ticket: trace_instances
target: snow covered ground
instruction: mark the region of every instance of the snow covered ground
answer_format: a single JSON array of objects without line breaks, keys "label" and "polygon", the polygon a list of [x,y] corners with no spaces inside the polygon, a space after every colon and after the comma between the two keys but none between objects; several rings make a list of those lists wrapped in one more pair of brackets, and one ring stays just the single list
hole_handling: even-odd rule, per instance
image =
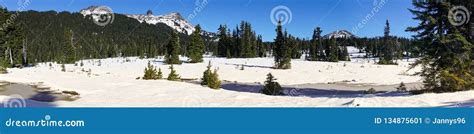
[{"label": "snow covered ground", "polygon": [[[183,82],[175,82],[163,80],[150,81],[135,79],[142,76],[145,67],[149,61],[154,65],[162,69],[165,77],[169,72],[168,65],[162,65],[163,59],[139,59],[134,57],[118,58],[88,60],[83,61],[84,66],[70,64],[66,65],[66,72],[62,72],[59,64],[42,63],[35,67],[19,69],[8,69],[9,73],[0,75],[0,80],[19,83],[35,83],[42,82],[53,89],[77,91],[82,98],[74,101],[60,101],[49,103],[26,100],[27,107],[46,107],[50,106],[69,107],[334,107],[351,107],[355,106],[368,107],[427,107],[444,106],[448,107],[465,106],[474,106],[474,91],[459,92],[455,93],[413,95],[379,97],[381,96],[325,97],[267,96],[262,94],[222,90],[215,90],[195,84]],[[221,80],[229,82],[263,84],[267,73],[272,73],[282,85],[294,85],[312,83],[322,83],[348,81],[352,84],[365,84],[382,85],[421,82],[421,77],[409,75],[420,69],[418,67],[411,71],[406,71],[411,62],[399,61],[399,65],[377,65],[363,59],[355,59],[351,62],[340,62],[336,63],[324,62],[314,62],[299,60],[292,60],[292,69],[286,70],[272,70],[273,58],[230,59],[206,57],[204,63],[175,65],[177,72],[184,78],[200,78],[210,60],[214,69],[218,69],[218,73]],[[0,96],[0,101],[7,102],[10,97],[6,96]]]}]

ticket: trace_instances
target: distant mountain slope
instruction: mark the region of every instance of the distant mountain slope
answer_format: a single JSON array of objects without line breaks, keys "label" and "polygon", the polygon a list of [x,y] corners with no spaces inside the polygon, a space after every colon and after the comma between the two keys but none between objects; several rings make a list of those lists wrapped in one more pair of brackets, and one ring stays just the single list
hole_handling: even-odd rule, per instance
[{"label": "distant mountain slope", "polygon": [[[185,19],[182,17],[180,13],[174,12],[164,15],[155,15],[150,11],[148,11],[147,14],[124,14],[125,16],[136,19],[137,20],[141,23],[146,22],[144,23],[153,24],[163,23],[178,31],[179,32],[189,35],[195,30],[193,25]],[[98,6],[91,6],[82,10],[79,12],[85,16],[93,14],[104,14],[104,12],[100,10],[96,10],[100,7]]]},{"label": "distant mountain slope", "polygon": [[358,38],[355,35],[346,30],[338,30],[336,31],[335,31],[331,33],[324,35],[323,38],[347,38],[345,39],[350,38]]},{"label": "distant mountain slope", "polygon": [[[122,56],[141,56],[152,57],[164,54],[164,46],[169,42],[170,34],[173,29],[166,25],[161,23],[155,25],[139,22],[134,19],[121,14],[115,14],[113,23],[108,24],[104,26],[99,26],[92,21],[93,17],[77,13],[48,11],[46,12],[30,11],[20,12],[16,21],[17,23],[22,24],[23,29],[26,29],[26,39],[28,51],[28,59],[33,62],[56,61],[61,61],[66,54],[68,46],[72,40],[75,53],[77,59],[100,58],[104,58]],[[182,46],[183,52],[189,42],[189,36],[185,34],[180,34],[180,41]]]},{"label": "distant mountain slope", "polygon": [[145,22],[149,24],[152,24],[163,23],[178,31],[179,32],[186,34],[190,34],[195,30],[193,25],[183,18],[179,13],[174,12],[169,14],[163,15],[157,15],[157,16],[150,14],[142,15],[140,14],[136,15],[128,14],[125,16],[136,19],[140,22]]}]

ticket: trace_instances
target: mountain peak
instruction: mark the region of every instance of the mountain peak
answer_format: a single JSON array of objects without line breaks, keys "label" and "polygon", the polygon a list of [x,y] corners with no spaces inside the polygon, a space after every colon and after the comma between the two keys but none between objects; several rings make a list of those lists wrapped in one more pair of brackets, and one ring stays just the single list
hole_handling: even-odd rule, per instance
[{"label": "mountain peak", "polygon": [[86,10],[93,10],[99,7],[98,5],[93,5],[91,6],[90,6],[86,8],[81,10],[81,11]]},{"label": "mountain peak", "polygon": [[80,10],[80,13],[85,16],[87,15],[98,14],[104,14],[111,13],[111,11],[108,11],[108,8],[104,8],[103,6],[92,5],[94,6],[90,6],[84,9]]},{"label": "mountain peak", "polygon": [[172,12],[166,15],[171,16],[182,17],[180,13],[178,12]]},{"label": "mountain peak", "polygon": [[[146,22],[144,23],[152,24],[156,24],[161,23],[165,24],[179,32],[182,33],[190,35],[191,33],[195,31],[194,26],[184,18],[182,16],[179,12],[173,12],[163,15],[154,15],[152,11],[153,10],[149,10],[144,14],[123,14],[126,16],[135,19],[141,23]],[[98,14],[104,14],[107,13],[101,10],[97,10],[102,6],[98,6],[94,5],[81,10],[80,13],[84,15],[84,16]]]},{"label": "mountain peak", "polygon": [[195,30],[193,25],[183,18],[180,13],[176,12],[172,12],[168,14],[164,15],[154,15],[150,12],[147,12],[147,14],[124,14],[128,17],[136,19],[140,22],[142,23],[144,22],[150,24],[154,24],[163,23],[178,31],[179,32],[184,33],[189,35],[190,34]]},{"label": "mountain peak", "polygon": [[325,35],[324,34],[323,38],[347,38],[345,39],[350,38],[356,37],[355,35],[350,32],[346,30],[337,30],[333,32]]}]

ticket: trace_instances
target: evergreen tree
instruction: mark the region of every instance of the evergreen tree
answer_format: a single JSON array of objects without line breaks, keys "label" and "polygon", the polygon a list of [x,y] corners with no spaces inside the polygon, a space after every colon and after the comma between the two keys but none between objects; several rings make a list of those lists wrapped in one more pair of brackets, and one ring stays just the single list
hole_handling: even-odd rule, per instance
[{"label": "evergreen tree", "polygon": [[347,46],[342,46],[338,47],[338,60],[343,61],[350,61],[350,55],[349,57]]},{"label": "evergreen tree", "polygon": [[163,79],[163,74],[160,67],[159,69],[158,67],[158,71],[154,78],[157,79]]},{"label": "evergreen tree", "polygon": [[262,41],[261,36],[257,36],[255,31],[253,31],[250,23],[243,21],[234,29],[233,28],[232,34],[229,33],[226,25],[220,25],[218,32],[219,41],[218,42],[218,51],[217,56],[230,58],[234,57],[249,58],[260,56],[260,57],[265,55],[265,48]]},{"label": "evergreen tree", "polygon": [[232,35],[232,48],[227,50],[230,51],[232,55],[231,57],[241,57],[242,46],[241,45],[241,31],[239,27],[237,25],[236,28],[233,30]]},{"label": "evergreen tree", "polygon": [[330,50],[330,44],[331,38],[327,38],[323,40],[324,44],[323,42],[324,46],[323,44],[324,50],[324,51],[326,58],[322,60],[328,61],[330,56],[331,50],[330,52],[331,48]]},{"label": "evergreen tree", "polygon": [[390,36],[390,27],[389,22],[390,21],[386,20],[386,24],[384,30],[383,44],[381,46],[381,50],[380,50],[382,54],[379,58],[379,64],[396,64],[393,62],[394,58],[394,51],[395,53],[394,44],[391,37]]},{"label": "evergreen tree", "polygon": [[363,92],[366,94],[375,94],[378,92],[373,88],[369,88],[369,89]]},{"label": "evergreen tree", "polygon": [[266,57],[266,49],[265,45],[262,40],[262,36],[260,34],[257,38],[257,50],[258,48],[257,53],[258,53],[257,56],[260,57]]},{"label": "evergreen tree", "polygon": [[395,89],[397,89],[397,91],[402,92],[406,92],[407,91],[407,87],[406,86],[402,81],[399,86]]},{"label": "evergreen tree", "polygon": [[12,67],[20,65],[25,65],[24,60],[27,58],[23,58],[23,50],[24,36],[24,32],[22,26],[21,26],[17,23],[7,22],[13,17],[12,15],[7,9],[3,8],[0,7],[0,24],[3,24],[1,28],[0,29],[0,66],[7,67]]},{"label": "evergreen tree", "polygon": [[250,35],[251,37],[250,24],[248,22],[242,21],[241,24],[241,28],[240,28],[242,31],[240,36],[241,38],[241,42],[240,40],[241,46],[241,52],[240,57],[247,58],[253,57],[254,54],[252,48],[252,41]]},{"label": "evergreen tree", "polygon": [[230,52],[227,50],[229,45],[230,45],[230,38],[228,34],[227,26],[225,25],[220,25],[218,31],[218,35],[219,39],[218,44],[218,51],[217,56],[220,57],[224,57],[229,56],[231,55],[227,53]]},{"label": "evergreen tree", "polygon": [[331,38],[330,40],[329,38],[329,43],[327,49],[326,49],[328,57],[328,61],[333,62],[338,62],[339,57],[338,59],[339,48],[336,43],[336,39],[335,38]]},{"label": "evergreen tree", "polygon": [[215,69],[213,73],[211,70],[211,62],[209,62],[209,63],[206,70],[203,73],[203,77],[201,83],[201,85],[205,85],[209,87],[210,88],[216,89],[220,88],[221,82],[218,77],[217,70]]},{"label": "evergreen tree", "polygon": [[313,36],[311,41],[309,53],[309,60],[313,61],[317,61],[320,60],[325,59],[324,56],[324,51],[322,45],[322,40],[321,36],[322,30],[318,26],[313,32]]},{"label": "evergreen tree", "polygon": [[207,68],[203,73],[203,76],[201,80],[201,85],[208,85],[209,83],[212,72],[211,71],[211,62],[209,61]]},{"label": "evergreen tree", "polygon": [[213,71],[210,75],[209,81],[207,85],[210,88],[215,89],[219,89],[221,85],[221,82],[218,77],[217,70],[218,69],[214,69],[214,73]]},{"label": "evergreen tree", "polygon": [[180,44],[179,37],[177,32],[173,30],[172,35],[171,33],[171,38],[168,44],[167,45],[166,50],[167,48],[167,52],[165,56],[165,62],[168,64],[181,64],[181,61],[179,59],[180,49]]},{"label": "evergreen tree", "polygon": [[179,81],[181,78],[174,69],[173,64],[171,64],[170,68],[169,66],[170,72],[170,73],[167,78],[167,80],[174,81]]},{"label": "evergreen tree", "polygon": [[283,34],[282,28],[281,21],[279,21],[277,26],[276,33],[277,31],[277,36],[275,39],[273,49],[275,64],[275,68],[278,69],[287,69],[291,68],[291,51],[285,38],[287,36]]},{"label": "evergreen tree", "polygon": [[267,79],[266,77],[265,85],[261,91],[263,94],[270,95],[281,95],[283,94],[282,90],[283,90],[279,83],[274,81],[277,79],[275,78],[274,77],[270,72],[268,75],[267,73]]},{"label": "evergreen tree", "polygon": [[149,61],[146,68],[145,66],[144,75],[142,78],[142,79],[147,80],[153,79],[153,75],[155,72],[155,70],[153,66],[152,66],[150,62]]},{"label": "evergreen tree", "polygon": [[190,60],[191,63],[196,63],[201,62],[203,61],[204,47],[204,42],[201,36],[201,29],[200,25],[198,25],[195,27],[195,31],[191,34],[191,41],[189,45],[188,46],[188,53]]},{"label": "evergreen tree", "polygon": [[288,35],[287,40],[286,38],[287,42],[287,46],[289,46],[290,50],[290,54],[292,59],[299,59],[301,57],[300,46],[301,46],[300,43],[300,39],[296,38],[291,35]]},{"label": "evergreen tree", "polygon": [[345,59],[345,61],[351,61],[351,58],[348,51],[347,46],[344,46],[343,51]]},{"label": "evergreen tree", "polygon": [[146,68],[145,67],[144,76],[143,75],[142,79],[147,80],[153,80],[162,79],[163,77],[161,70],[160,68],[158,71],[157,71],[155,67],[149,62],[148,63],[148,64]]},{"label": "evergreen tree", "polygon": [[74,45],[74,38],[73,31],[69,29],[66,28],[65,31],[64,35],[66,36],[65,39],[65,49],[63,63],[70,64],[70,63],[74,63],[76,60],[76,53]]},{"label": "evergreen tree", "polygon": [[422,55],[413,65],[412,67],[420,65],[422,66],[422,71],[417,74],[421,75],[424,79],[424,89],[428,92],[451,92],[455,91],[468,90],[472,88],[474,82],[472,74],[472,55],[473,43],[467,40],[468,34],[461,32],[463,28],[454,26],[449,22],[448,11],[455,5],[465,4],[464,1],[459,1],[454,0],[450,1],[414,1],[413,4],[415,8],[409,10],[415,15],[415,19],[421,22],[418,26],[407,28],[407,31],[416,32],[417,34],[413,37],[422,44],[420,48]]}]

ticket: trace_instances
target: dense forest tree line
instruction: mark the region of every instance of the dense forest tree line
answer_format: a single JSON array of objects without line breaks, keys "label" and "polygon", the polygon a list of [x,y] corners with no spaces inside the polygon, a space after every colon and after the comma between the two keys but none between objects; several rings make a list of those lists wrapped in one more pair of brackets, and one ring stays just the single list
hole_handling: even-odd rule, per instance
[{"label": "dense forest tree line", "polygon": [[25,44],[27,39],[24,34],[25,30],[22,26],[12,21],[12,18],[14,18],[13,14],[8,12],[6,9],[0,8],[0,20],[1,24],[0,33],[0,67],[1,65],[0,71],[4,70],[3,66],[4,67],[10,67],[25,64],[28,62],[25,54],[26,48],[27,48]]},{"label": "dense forest tree line", "polygon": [[353,46],[359,49],[359,53],[365,53],[365,57],[357,57],[360,58],[377,58],[379,64],[396,64],[394,60],[399,60],[405,58],[414,57],[418,57],[420,54],[419,50],[412,40],[407,38],[392,36],[390,34],[390,29],[388,20],[387,19],[386,26],[384,29],[384,36],[380,37],[376,37],[368,38],[367,37],[361,38],[349,37],[351,38],[325,38],[321,35],[322,31],[320,27],[317,27],[313,32],[313,36],[309,43],[310,45],[305,48],[308,56],[306,58],[307,60],[314,61],[328,61],[332,62],[343,61],[349,61],[351,56],[348,54],[347,46]]},{"label": "dense forest tree line", "polygon": [[[420,55],[419,51],[415,43],[412,39],[401,37],[390,36],[388,40],[393,42],[394,47],[395,47],[394,51],[392,51],[394,55],[394,59],[398,59],[419,57]],[[373,38],[360,38],[356,40],[355,47],[359,48],[360,52],[364,52],[366,53],[365,58],[376,57],[381,57],[382,54],[381,54],[384,49],[382,48],[384,45],[384,37],[375,37]]]},{"label": "dense forest tree line", "polygon": [[353,42],[354,38],[323,38],[321,35],[322,31],[320,27],[317,27],[313,32],[313,36],[311,40],[310,40],[306,49],[307,55],[306,59],[312,61],[328,61],[332,62],[343,61],[350,61],[350,56],[348,52],[347,46],[353,46],[354,44]]},{"label": "dense forest tree line", "polygon": [[[25,65],[39,62],[54,61],[62,63],[70,63],[82,59],[127,56],[153,57],[167,54],[166,45],[170,42],[173,29],[166,25],[161,23],[154,25],[139,22],[136,20],[120,14],[114,14],[114,22],[104,26],[100,26],[93,23],[91,16],[84,16],[79,13],[61,12],[49,11],[45,12],[31,11],[20,12],[13,20],[9,20],[14,12],[9,12],[5,9],[0,9],[0,22],[6,26],[2,31],[2,44],[0,56],[2,57],[2,66]],[[189,35],[178,33],[180,45],[180,55],[188,55],[187,46],[191,43]],[[213,38],[204,35],[201,39],[204,43],[206,48],[213,44]]]},{"label": "dense forest tree line", "polygon": [[[22,12],[19,16],[18,21],[24,28],[29,30],[26,34],[28,38],[28,58],[33,62],[56,61],[70,63],[71,61],[63,57],[69,57],[71,49],[75,52],[74,57],[68,59],[104,58],[122,56],[129,56],[152,57],[160,55],[164,55],[165,51],[164,47],[170,39],[173,30],[169,27],[163,24],[151,25],[144,23],[140,23],[135,20],[119,14],[115,14],[114,22],[103,27],[94,24],[89,15],[84,19],[83,14],[64,12],[57,13],[53,11],[45,12],[27,11],[29,12]],[[181,34],[182,43],[187,44],[188,36]]]},{"label": "dense forest tree line", "polygon": [[231,31],[226,25],[220,25],[218,31],[218,35],[219,39],[218,44],[216,56],[220,57],[235,58],[243,58],[262,57],[266,56],[266,48],[262,40],[262,36],[259,35],[257,36],[255,31],[252,30],[252,25],[248,22],[242,21],[239,26],[235,26],[237,27]]},{"label": "dense forest tree line", "polygon": [[366,55],[365,56],[366,58],[371,57],[378,57],[379,61],[377,62],[380,64],[396,64],[394,60],[400,60],[404,58],[410,58],[419,57],[420,53],[418,47],[412,39],[402,37],[390,36],[390,29],[389,22],[387,19],[386,24],[384,31],[384,36],[380,37],[368,38],[363,38],[357,39],[355,43],[355,47],[359,48],[361,51],[365,51]]}]

